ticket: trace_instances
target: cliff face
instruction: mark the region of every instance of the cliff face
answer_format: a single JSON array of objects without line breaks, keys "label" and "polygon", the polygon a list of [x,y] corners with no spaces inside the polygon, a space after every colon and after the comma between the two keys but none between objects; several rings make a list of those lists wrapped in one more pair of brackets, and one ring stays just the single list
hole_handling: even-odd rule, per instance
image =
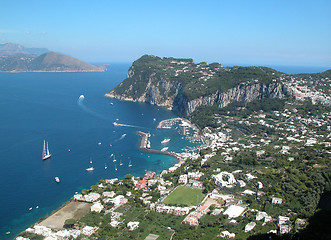
[{"label": "cliff face", "polygon": [[192,113],[200,106],[211,106],[215,104],[220,108],[224,107],[233,102],[242,102],[246,103],[265,98],[284,98],[287,93],[287,88],[283,85],[279,83],[273,83],[271,84],[256,84],[248,86],[239,86],[230,89],[225,92],[216,91],[216,93],[206,96],[202,96],[194,100],[188,101],[180,94],[178,94],[174,102],[173,106],[173,110],[178,113],[182,116],[188,117]]},{"label": "cliff face", "polygon": [[[237,84],[226,82],[227,86],[234,86],[226,88],[217,82],[222,80],[203,78],[207,75],[199,68],[195,69],[200,66],[186,63],[179,67],[172,67],[171,63],[180,61],[178,59],[165,62],[156,57],[157,65],[148,62],[141,66],[137,60],[129,70],[126,79],[115,88],[105,95],[108,97],[137,102],[143,102],[160,106],[165,106],[170,108],[179,115],[185,117],[189,117],[199,106],[209,106],[216,105],[221,108],[233,102],[249,102],[265,98],[283,98],[288,92],[286,87],[280,82],[275,79],[268,82],[255,79],[248,81],[240,81],[236,79]],[[177,73],[182,69],[189,69],[192,67],[190,71],[186,71],[182,78]],[[218,74],[215,70],[213,75],[221,74],[224,69],[220,69]],[[208,65],[202,65],[204,70],[208,69]],[[209,81],[214,81],[213,85],[207,85]],[[199,78],[194,78],[197,74]],[[231,71],[230,68],[225,71]],[[197,79],[202,81],[198,83]],[[201,77],[197,73],[203,75]],[[191,81],[195,81],[193,85]]]}]

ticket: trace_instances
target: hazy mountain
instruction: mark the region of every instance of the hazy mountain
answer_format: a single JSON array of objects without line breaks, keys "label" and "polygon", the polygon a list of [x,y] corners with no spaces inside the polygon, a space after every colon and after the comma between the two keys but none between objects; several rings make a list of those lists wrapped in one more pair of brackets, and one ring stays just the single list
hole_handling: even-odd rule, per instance
[{"label": "hazy mountain", "polygon": [[49,50],[45,48],[28,48],[23,46],[19,44],[11,43],[7,43],[3,44],[0,44],[0,56],[9,56],[19,54],[40,55],[44,53],[49,52]]},{"label": "hazy mountain", "polygon": [[7,43],[5,44],[0,44],[0,72],[33,72],[37,71],[48,72],[86,72],[105,71],[106,67],[102,65],[92,65],[70,56],[51,52],[47,49],[41,48],[26,48],[18,44]]}]

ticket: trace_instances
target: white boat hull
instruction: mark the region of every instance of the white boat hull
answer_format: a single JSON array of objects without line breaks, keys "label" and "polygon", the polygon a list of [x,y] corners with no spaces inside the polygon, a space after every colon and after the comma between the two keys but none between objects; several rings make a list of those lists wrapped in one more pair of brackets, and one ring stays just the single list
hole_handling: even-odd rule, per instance
[{"label": "white boat hull", "polygon": [[41,159],[44,160],[45,160],[51,157],[53,155],[49,154],[47,155],[46,155]]}]

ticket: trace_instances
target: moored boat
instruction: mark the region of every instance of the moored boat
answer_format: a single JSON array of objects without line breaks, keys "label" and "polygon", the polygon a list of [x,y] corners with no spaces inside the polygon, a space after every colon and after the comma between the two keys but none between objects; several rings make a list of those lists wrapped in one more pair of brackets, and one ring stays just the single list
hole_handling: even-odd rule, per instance
[{"label": "moored boat", "polygon": [[170,141],[172,139],[168,138],[166,138],[160,142],[163,144],[164,144]]}]

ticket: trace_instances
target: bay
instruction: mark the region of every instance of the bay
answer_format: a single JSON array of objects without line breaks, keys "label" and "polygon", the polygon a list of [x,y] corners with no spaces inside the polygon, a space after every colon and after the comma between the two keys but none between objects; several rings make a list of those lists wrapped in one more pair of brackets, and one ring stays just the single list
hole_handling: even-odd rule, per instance
[{"label": "bay", "polygon": [[[135,176],[143,176],[146,170],[150,170],[158,172],[169,167],[178,161],[171,156],[151,154],[138,150],[139,138],[134,132],[138,130],[152,133],[151,142],[152,148],[160,150],[163,146],[160,142],[166,137],[172,139],[167,145],[170,151],[180,152],[182,148],[194,145],[181,137],[176,129],[156,129],[158,122],[165,119],[176,117],[173,113],[164,108],[141,103],[134,103],[105,98],[104,94],[121,82],[125,77],[130,64],[111,64],[108,72],[99,73],[0,73],[0,216],[0,239],[11,239],[19,233],[41,218],[55,210],[72,197],[74,193],[97,183],[100,179],[115,178],[122,178],[129,173]],[[42,146],[44,138],[48,141],[52,157],[44,162],[41,158]],[[96,169],[92,172],[85,171],[91,165]],[[128,126],[113,126],[114,121]],[[60,177],[60,183],[55,183],[54,176]],[[112,162],[111,154],[115,155],[117,162]],[[11,231],[11,235],[5,235],[6,231]],[[79,99],[79,95],[84,95],[84,99]],[[124,165],[119,165],[120,159]],[[132,167],[128,166],[130,159]]]}]

